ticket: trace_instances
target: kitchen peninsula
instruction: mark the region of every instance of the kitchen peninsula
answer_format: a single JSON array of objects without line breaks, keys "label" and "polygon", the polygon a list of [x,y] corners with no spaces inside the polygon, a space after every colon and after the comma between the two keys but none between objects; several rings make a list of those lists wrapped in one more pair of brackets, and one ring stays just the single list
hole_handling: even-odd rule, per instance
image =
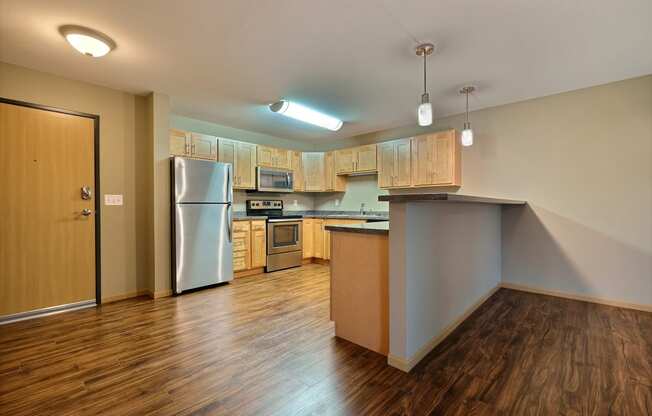
[{"label": "kitchen peninsula", "polygon": [[331,318],[335,321],[336,335],[388,356],[388,364],[408,372],[449,333],[498,288],[501,276],[501,222],[503,207],[524,207],[525,201],[465,195],[438,193],[434,194],[397,194],[380,196],[378,200],[390,202],[390,222],[352,226],[343,225],[327,227],[333,234],[331,262]]}]

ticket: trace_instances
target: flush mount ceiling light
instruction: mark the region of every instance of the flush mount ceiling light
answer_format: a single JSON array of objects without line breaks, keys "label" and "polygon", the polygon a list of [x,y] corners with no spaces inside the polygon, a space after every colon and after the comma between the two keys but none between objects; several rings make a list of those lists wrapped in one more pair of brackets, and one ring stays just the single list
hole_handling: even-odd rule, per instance
[{"label": "flush mount ceiling light", "polygon": [[471,85],[461,87],[459,93],[466,96],[466,116],[463,130],[461,136],[461,144],[467,147],[473,145],[473,131],[471,127],[471,123],[469,121],[469,94],[473,93],[476,89],[476,87]]},{"label": "flush mount ceiling light", "polygon": [[85,27],[73,25],[66,25],[59,28],[60,32],[70,44],[74,48],[79,52],[85,55],[93,57],[101,57],[105,55],[115,48],[115,42],[110,38],[102,33]]},{"label": "flush mount ceiling light", "polygon": [[269,105],[269,109],[273,112],[324,128],[333,131],[338,131],[342,126],[343,122],[336,118],[322,113],[291,101],[285,100],[281,100]]},{"label": "flush mount ceiling light", "polygon": [[434,45],[430,43],[425,43],[417,46],[416,49],[416,56],[423,56],[423,71],[424,91],[421,97],[421,103],[418,107],[417,112],[418,122],[419,126],[430,126],[432,123],[433,114],[432,110],[432,106],[430,102],[426,87],[427,77],[427,65],[426,67],[427,56],[431,55],[434,51]]}]

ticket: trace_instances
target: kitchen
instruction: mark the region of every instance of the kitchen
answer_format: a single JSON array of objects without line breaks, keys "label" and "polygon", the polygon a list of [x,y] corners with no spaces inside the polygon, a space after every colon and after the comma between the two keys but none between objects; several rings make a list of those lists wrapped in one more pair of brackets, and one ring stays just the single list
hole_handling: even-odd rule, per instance
[{"label": "kitchen", "polygon": [[157,2],[155,13],[149,3],[7,0],[0,7],[0,185],[6,200],[0,210],[0,414],[234,414],[241,415],[336,414],[648,414],[652,403],[652,313],[652,57],[642,53],[652,40],[647,0],[597,6],[587,0],[570,3],[435,3],[422,0],[339,2]]}]

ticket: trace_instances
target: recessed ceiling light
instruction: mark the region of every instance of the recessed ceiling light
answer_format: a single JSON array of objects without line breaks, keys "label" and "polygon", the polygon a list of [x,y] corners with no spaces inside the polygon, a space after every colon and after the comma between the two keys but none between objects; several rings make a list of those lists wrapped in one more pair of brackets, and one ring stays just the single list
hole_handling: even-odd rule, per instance
[{"label": "recessed ceiling light", "polygon": [[60,32],[70,44],[74,48],[81,53],[88,56],[96,57],[101,57],[105,55],[115,48],[115,42],[107,36],[97,31],[85,27],[72,25],[61,26],[59,30]]},{"label": "recessed ceiling light", "polygon": [[322,113],[291,101],[281,100],[269,105],[270,111],[289,117],[333,131],[338,131],[342,126],[343,122],[336,118]]}]

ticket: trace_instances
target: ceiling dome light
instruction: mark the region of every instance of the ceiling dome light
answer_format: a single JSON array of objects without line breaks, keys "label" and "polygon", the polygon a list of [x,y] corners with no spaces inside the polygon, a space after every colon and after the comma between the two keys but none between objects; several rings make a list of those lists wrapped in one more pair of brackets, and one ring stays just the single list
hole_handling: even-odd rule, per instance
[{"label": "ceiling dome light", "polygon": [[423,56],[423,75],[424,91],[421,97],[421,103],[418,107],[417,111],[418,125],[423,127],[432,125],[433,116],[432,105],[430,102],[429,95],[427,92],[426,87],[427,76],[426,58],[434,52],[434,45],[430,43],[424,43],[416,47],[416,52],[417,56]]},{"label": "ceiling dome light", "polygon": [[343,123],[342,121],[334,117],[322,113],[291,101],[285,100],[281,100],[269,105],[269,109],[273,112],[311,124],[333,131],[337,131],[342,127]]},{"label": "ceiling dome light", "polygon": [[473,146],[473,131],[471,127],[471,123],[469,121],[469,107],[468,100],[469,94],[476,90],[475,86],[469,85],[461,88],[459,92],[466,96],[466,117],[463,129],[461,135],[461,144],[466,147]]},{"label": "ceiling dome light", "polygon": [[70,44],[74,48],[79,52],[85,55],[97,58],[105,55],[115,48],[115,42],[107,36],[91,29],[80,26],[67,25],[60,28],[60,32]]}]

